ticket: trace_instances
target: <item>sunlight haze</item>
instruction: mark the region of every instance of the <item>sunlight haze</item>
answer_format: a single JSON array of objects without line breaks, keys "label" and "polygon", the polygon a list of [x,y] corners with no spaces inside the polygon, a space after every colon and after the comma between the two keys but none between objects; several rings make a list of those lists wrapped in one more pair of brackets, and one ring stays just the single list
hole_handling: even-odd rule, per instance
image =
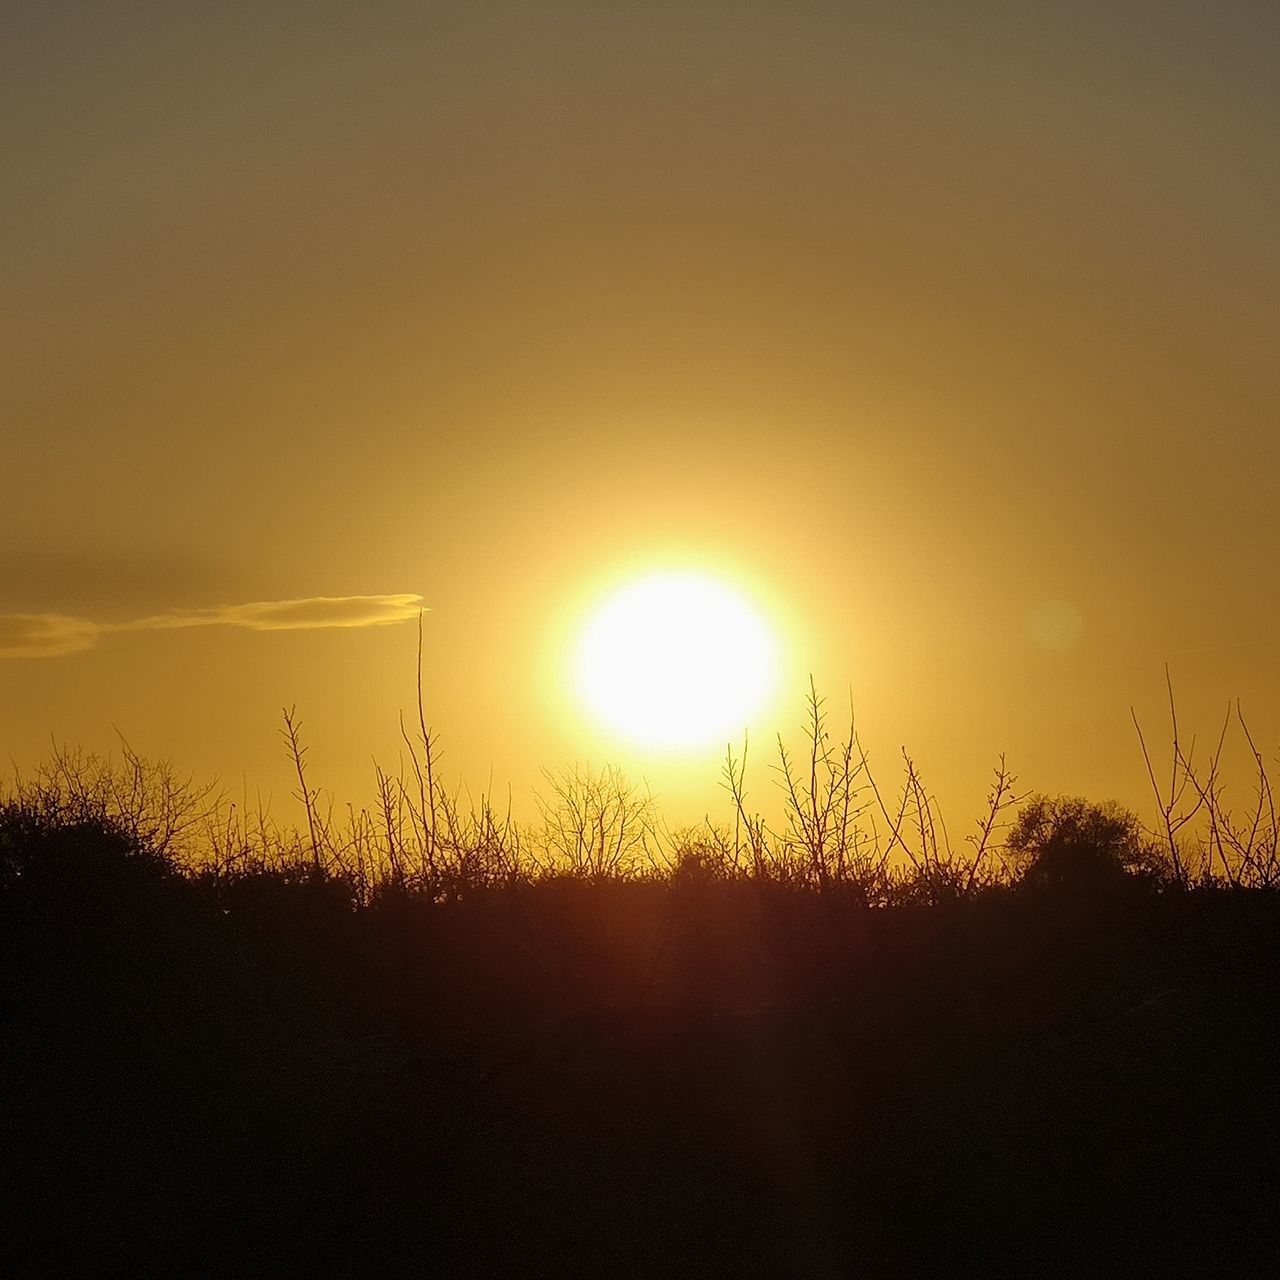
[{"label": "sunlight haze", "polygon": [[1277,8],[1256,2],[1140,4],[467,4],[79,5],[10,4],[0,54],[3,505],[0,509],[0,725],[5,756],[26,767],[56,739],[108,750],[117,737],[290,814],[292,778],[277,735],[282,706],[298,707],[316,781],[340,801],[370,802],[373,757],[394,769],[414,694],[418,608],[423,608],[425,698],[450,784],[512,791],[521,806],[545,768],[616,761],[685,818],[725,814],[718,729],[754,712],[751,699],[687,728],[698,749],[656,754],[586,715],[566,680],[584,610],[654,564],[705,565],[759,605],[780,649],[775,692],[759,695],[757,791],[768,792],[767,742],[799,727],[810,672],[839,718],[851,696],[867,746],[891,773],[905,744],[963,831],[1001,751],[1027,787],[1145,804],[1148,786],[1129,705],[1161,736],[1168,662],[1186,723],[1208,733],[1230,698],[1241,697],[1269,754],[1280,732],[1277,303],[1280,293]]}]

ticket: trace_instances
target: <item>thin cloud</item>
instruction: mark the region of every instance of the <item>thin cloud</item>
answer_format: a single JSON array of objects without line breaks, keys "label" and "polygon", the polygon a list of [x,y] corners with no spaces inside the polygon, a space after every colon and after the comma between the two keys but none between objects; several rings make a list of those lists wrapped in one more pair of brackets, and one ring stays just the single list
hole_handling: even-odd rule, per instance
[{"label": "thin cloud", "polygon": [[101,629],[89,619],[57,614],[0,614],[0,657],[13,658],[58,656],[85,650],[93,646]]},{"label": "thin cloud", "polygon": [[393,624],[414,619],[424,607],[422,597],[415,594],[380,595],[307,598],[228,605],[196,610],[177,610],[120,623],[96,623],[89,619],[55,614],[0,614],[0,658],[50,657],[79,652],[94,646],[103,634],[122,631],[135,632],[224,626],[259,631],[275,631],[360,628]]}]

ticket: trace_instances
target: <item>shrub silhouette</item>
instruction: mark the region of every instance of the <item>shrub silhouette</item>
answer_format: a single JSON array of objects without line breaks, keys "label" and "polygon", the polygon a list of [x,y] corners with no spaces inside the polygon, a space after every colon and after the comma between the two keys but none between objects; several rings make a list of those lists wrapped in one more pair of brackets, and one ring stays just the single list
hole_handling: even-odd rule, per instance
[{"label": "shrub silhouette", "polygon": [[[853,728],[834,739],[812,686],[800,752],[777,743],[782,818],[771,823],[747,800],[745,754],[725,754],[729,821],[669,830],[647,794],[613,770],[550,773],[537,822],[521,823],[482,794],[472,807],[438,788],[436,742],[421,711],[408,774],[377,773],[376,803],[339,818],[309,779],[296,719],[285,720],[306,827],[281,826],[128,751],[121,763],[68,749],[0,793],[0,1272],[29,1275],[112,1237],[148,1274],[185,1270],[200,1250],[213,1273],[357,1270],[398,1274],[432,1259],[444,1274],[845,1275],[854,1256],[870,1274],[959,1272],[1077,1274],[1092,1249],[1113,1271],[1121,1233],[1147,1270],[1177,1270],[1202,1247],[1223,1274],[1223,1251],[1270,1239],[1280,1109],[1270,1032],[1280,1014],[1273,794],[1260,771],[1257,806],[1231,819],[1215,756],[1198,776],[1175,741],[1175,776],[1151,844],[1128,809],[1069,796],[1021,798],[1002,758],[973,834],[952,846],[935,799],[908,755],[900,787],[872,766]],[[1202,1187],[1216,1168],[1234,1179],[1233,1229]],[[1062,1238],[1064,1204],[1077,1236]]]},{"label": "shrub silhouette", "polygon": [[1034,797],[1021,809],[1006,839],[1006,852],[1026,886],[1063,892],[1108,890],[1123,884],[1127,873],[1150,873],[1153,863],[1137,816],[1116,802],[1092,803],[1081,797],[1065,796],[1051,798],[1041,794]]},{"label": "shrub silhouette", "polygon": [[70,939],[89,927],[125,933],[134,917],[148,918],[167,896],[180,889],[182,878],[164,855],[110,819],[99,816],[44,813],[20,803],[0,804],[0,904],[14,927],[29,925],[45,936],[64,929]]},{"label": "shrub silhouette", "polygon": [[[301,859],[247,872],[190,869],[83,811],[0,805],[0,1075],[6,1087],[0,1206],[0,1269],[13,1274],[87,1271],[77,1254],[109,1236],[140,1273],[184,1271],[199,1252],[211,1273],[362,1270],[398,1275],[431,1258],[445,1275],[845,1275],[852,1257],[870,1274],[969,1272],[1063,1274],[1114,1263],[1116,1238],[1162,1270],[1211,1249],[1213,1263],[1268,1236],[1280,1111],[1269,1032],[1277,1015],[1276,896],[1200,885],[1182,893],[1099,896],[1146,867],[1146,851],[1134,817],[1119,806],[1040,796],[1024,807],[1010,838],[1011,867],[1046,894],[979,885],[951,896],[905,890],[880,908],[821,882],[731,874],[723,832],[693,832],[669,876],[544,873],[444,895],[397,882],[362,901],[340,873]],[[1200,1191],[1206,1171],[1223,1166],[1241,1189],[1228,1227]],[[1078,1236],[1062,1237],[1062,1204],[1077,1212]]]}]

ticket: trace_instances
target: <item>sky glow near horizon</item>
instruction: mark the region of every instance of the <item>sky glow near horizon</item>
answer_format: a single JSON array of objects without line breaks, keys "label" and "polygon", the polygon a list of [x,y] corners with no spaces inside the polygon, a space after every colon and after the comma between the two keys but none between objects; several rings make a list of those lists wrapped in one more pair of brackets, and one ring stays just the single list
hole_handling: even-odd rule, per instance
[{"label": "sky glow near horizon", "polygon": [[1143,802],[1148,786],[1128,707],[1159,733],[1168,660],[1185,724],[1209,731],[1229,698],[1242,698],[1265,752],[1280,740],[1280,597],[1269,587],[1280,542],[1280,392],[1274,348],[1280,313],[1280,10],[1264,3],[850,4],[351,3],[135,7],[22,0],[8,7],[0,49],[2,442],[9,485],[0,512],[0,723],[7,756],[27,764],[58,739],[109,748],[117,725],[141,751],[285,796],[291,785],[275,732],[282,704],[305,714],[317,781],[342,800],[370,795],[372,755],[395,766],[399,712],[414,703],[418,605],[423,604],[424,688],[451,779],[511,781],[518,800],[545,767],[617,761],[684,817],[723,812],[716,743],[664,753],[601,726],[565,681],[585,607],[659,565],[695,565],[748,589],[781,645],[775,692],[749,721],[753,744],[799,726],[809,672],[836,708],[851,694],[864,740],[888,769],[905,744],[963,829],[1002,750],[1025,786]]}]

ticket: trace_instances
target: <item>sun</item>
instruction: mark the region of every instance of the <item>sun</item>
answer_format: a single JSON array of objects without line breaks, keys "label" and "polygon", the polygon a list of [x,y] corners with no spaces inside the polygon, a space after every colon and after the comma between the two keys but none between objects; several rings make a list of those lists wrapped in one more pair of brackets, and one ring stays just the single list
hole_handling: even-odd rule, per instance
[{"label": "sun", "polygon": [[739,733],[772,692],[776,681],[777,645],[771,628],[744,597],[721,580],[696,572],[663,570],[634,580],[607,597],[589,617],[576,650],[575,671],[579,695],[596,720],[634,743],[648,747],[690,747],[719,742]]}]

